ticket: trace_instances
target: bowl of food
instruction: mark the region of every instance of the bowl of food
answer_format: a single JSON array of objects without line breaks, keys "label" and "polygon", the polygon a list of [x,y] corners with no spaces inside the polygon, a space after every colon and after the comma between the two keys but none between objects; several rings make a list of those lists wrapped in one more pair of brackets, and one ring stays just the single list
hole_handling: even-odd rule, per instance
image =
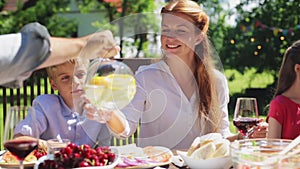
[{"label": "bowl of food", "polygon": [[102,147],[92,148],[88,145],[75,145],[74,143],[70,143],[67,147],[60,149],[60,151],[56,153],[51,156],[46,156],[38,160],[33,169],[45,169],[58,168],[60,167],[77,169],[81,168],[90,169],[113,169],[118,163],[120,158],[117,149],[105,146]]},{"label": "bowl of food", "polygon": [[[284,168],[295,169],[300,167],[300,154],[296,154],[291,157],[287,154],[283,156],[278,156],[278,153],[286,147],[292,140],[278,139],[246,139],[244,140],[238,140],[233,142],[230,146],[232,163],[234,168],[239,169],[245,169],[243,168],[252,169],[256,169],[258,168],[263,169]],[[296,150],[300,148],[300,146],[295,148],[291,152]]]},{"label": "bowl of food", "polygon": [[197,137],[193,142],[188,151],[177,151],[177,153],[191,169],[223,169],[230,168],[231,165],[230,150],[229,148],[230,144],[229,140],[225,139],[222,138],[221,134],[217,133],[212,133],[199,137]]}]

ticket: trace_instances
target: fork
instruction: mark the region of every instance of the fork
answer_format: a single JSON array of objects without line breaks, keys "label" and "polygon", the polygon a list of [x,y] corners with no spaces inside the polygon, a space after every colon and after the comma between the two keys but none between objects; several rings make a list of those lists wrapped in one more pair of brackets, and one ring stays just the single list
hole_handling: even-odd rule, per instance
[{"label": "fork", "polygon": [[7,150],[2,151],[4,152],[0,152],[0,156],[1,156],[7,152]]}]

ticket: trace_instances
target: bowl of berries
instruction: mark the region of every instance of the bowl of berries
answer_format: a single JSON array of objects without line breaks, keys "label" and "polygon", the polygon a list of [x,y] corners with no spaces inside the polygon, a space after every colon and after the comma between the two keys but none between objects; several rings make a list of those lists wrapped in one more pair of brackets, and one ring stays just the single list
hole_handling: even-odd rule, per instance
[{"label": "bowl of berries", "polygon": [[39,159],[37,163],[35,164],[34,169],[65,169],[70,168],[77,169],[81,168],[90,169],[113,169],[117,165],[119,160],[119,156],[117,150],[113,148],[106,146],[101,147],[93,148],[85,144],[81,145],[77,145],[73,143],[69,143],[65,148],[60,149],[60,151],[52,155],[48,155],[43,157]]}]

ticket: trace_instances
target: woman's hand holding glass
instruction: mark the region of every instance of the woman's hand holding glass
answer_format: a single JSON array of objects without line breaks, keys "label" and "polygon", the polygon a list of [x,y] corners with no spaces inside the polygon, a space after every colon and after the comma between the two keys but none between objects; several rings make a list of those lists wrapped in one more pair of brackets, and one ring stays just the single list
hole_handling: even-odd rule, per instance
[{"label": "woman's hand holding glass", "polygon": [[244,138],[248,138],[249,134],[251,134],[254,130],[253,131],[254,128],[258,123],[259,122],[258,117],[258,111],[257,102],[255,98],[237,98],[237,100],[234,115],[233,122],[236,127],[239,131],[244,137]]},{"label": "woman's hand holding glass", "polygon": [[266,138],[268,130],[268,123],[264,122],[264,119],[261,119],[260,117],[259,122],[255,128],[254,127],[254,131],[250,134],[249,133],[249,138]]},{"label": "woman's hand holding glass", "polygon": [[266,123],[263,122],[263,119],[259,119],[257,102],[256,98],[238,98],[237,101],[234,114],[233,122],[239,131],[243,136],[245,139],[254,137],[257,138],[261,138],[266,137],[267,127]]}]

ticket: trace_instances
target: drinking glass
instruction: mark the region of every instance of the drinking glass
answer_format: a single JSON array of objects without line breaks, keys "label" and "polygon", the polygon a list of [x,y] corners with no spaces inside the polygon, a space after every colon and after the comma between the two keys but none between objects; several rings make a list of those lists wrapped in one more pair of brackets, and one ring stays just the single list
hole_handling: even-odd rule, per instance
[{"label": "drinking glass", "polygon": [[72,142],[68,139],[54,138],[56,139],[51,139],[47,140],[48,154],[48,158],[50,159],[54,159],[54,157],[55,153],[59,152],[61,149],[67,147],[67,145],[71,143]]},{"label": "drinking glass", "polygon": [[8,111],[6,115],[5,127],[4,132],[4,146],[10,153],[16,157],[19,162],[19,168],[22,169],[24,168],[23,162],[26,157],[33,151],[38,148],[38,139],[33,137],[18,137],[14,138],[14,130],[17,125],[20,121],[24,119],[27,114],[32,117],[32,122],[30,125],[31,127],[27,126],[26,133],[27,131],[29,136],[30,135],[36,136],[38,135],[34,134],[36,126],[36,118],[34,109],[28,106],[12,106]]},{"label": "drinking glass", "polygon": [[132,70],[124,63],[116,60],[99,58],[92,61],[88,67],[85,88],[85,92],[87,97],[91,102],[95,106],[99,109],[106,110],[114,110],[121,109],[131,102],[134,96],[136,91],[136,84],[134,76]]},{"label": "drinking glass", "polygon": [[249,138],[249,135],[253,133],[255,128],[259,122],[258,113],[258,109],[257,102],[256,98],[237,98],[237,100],[234,113],[233,123],[235,126],[243,136],[245,139]]}]

